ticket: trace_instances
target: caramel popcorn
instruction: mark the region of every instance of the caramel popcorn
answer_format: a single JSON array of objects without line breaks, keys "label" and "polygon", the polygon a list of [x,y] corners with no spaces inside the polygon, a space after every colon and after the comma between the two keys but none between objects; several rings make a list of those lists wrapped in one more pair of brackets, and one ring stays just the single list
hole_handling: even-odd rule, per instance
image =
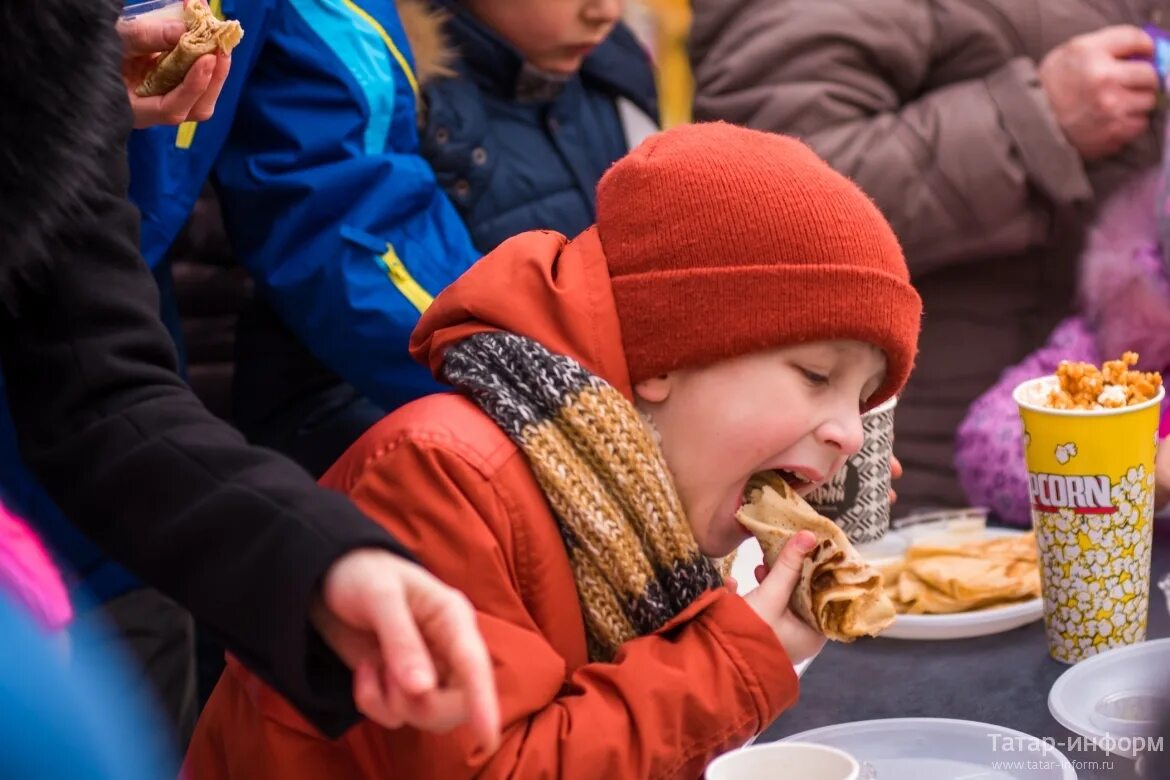
[{"label": "caramel popcorn", "polygon": [[1056,372],[1061,387],[1048,395],[1047,404],[1050,408],[1070,410],[1092,410],[1106,408],[1117,408],[1142,403],[1155,397],[1162,384],[1162,376],[1157,372],[1144,372],[1132,370],[1138,360],[1137,352],[1125,352],[1120,360],[1106,361],[1100,369],[1089,363],[1062,361]]}]

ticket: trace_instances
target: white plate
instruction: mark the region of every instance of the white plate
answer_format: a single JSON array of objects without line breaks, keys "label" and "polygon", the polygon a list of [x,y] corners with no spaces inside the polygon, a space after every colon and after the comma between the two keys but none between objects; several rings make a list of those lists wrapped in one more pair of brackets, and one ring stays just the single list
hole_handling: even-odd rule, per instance
[{"label": "white plate", "polygon": [[1071,764],[1059,750],[1030,735],[991,724],[959,720],[924,718],[903,718],[853,722],[815,729],[786,737],[783,741],[811,742],[840,748],[874,770],[879,780],[1076,780],[1077,775]]},{"label": "white plate", "polygon": [[[1024,602],[981,610],[943,615],[899,615],[893,624],[882,633],[883,638],[918,640],[940,640],[964,638],[987,635],[1008,631],[1043,618],[1043,599],[1035,598]],[[1026,532],[1013,529],[987,528],[982,536],[990,538],[1021,535]],[[891,531],[887,536],[904,535],[912,530],[907,529],[900,531]]]},{"label": "white plate", "polygon": [[880,635],[884,638],[915,640],[946,640],[982,636],[1005,632],[1036,621],[1043,618],[1043,604],[1040,598],[1010,605],[972,612],[943,615],[899,615],[893,624]]},{"label": "white plate", "polygon": [[[1008,631],[1043,618],[1043,602],[1040,597],[1025,602],[983,610],[947,615],[899,615],[893,624],[880,635],[884,638],[915,640],[947,640],[987,635]],[[890,531],[882,540],[857,547],[858,551],[872,563],[880,565],[899,557],[913,537],[925,535],[925,529],[908,528]],[[738,592],[742,595],[756,587],[754,568],[762,563],[762,553],[755,539],[749,539],[739,547],[732,569],[732,576],[736,579]],[[985,537],[994,537],[1020,535],[1025,532],[1012,529],[988,528],[985,532]]]},{"label": "white plate", "polygon": [[1071,731],[1095,742],[1098,748],[1131,758],[1140,753],[1146,739],[1162,736],[1158,710],[1170,705],[1170,639],[1162,639],[1110,650],[1080,662],[1063,673],[1052,686],[1048,699],[1049,710],[1056,720]]}]

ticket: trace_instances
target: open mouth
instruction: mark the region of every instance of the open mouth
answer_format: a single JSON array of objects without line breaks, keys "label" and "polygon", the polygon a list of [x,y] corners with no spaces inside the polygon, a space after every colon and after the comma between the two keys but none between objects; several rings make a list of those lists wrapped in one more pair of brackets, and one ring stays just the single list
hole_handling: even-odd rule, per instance
[{"label": "open mouth", "polygon": [[[760,473],[773,475],[780,478],[799,494],[803,494],[815,487],[817,483],[817,476],[800,470],[777,468]],[[753,479],[746,484],[744,492],[746,500],[749,496],[752,488],[758,486],[757,481]]]},{"label": "open mouth", "polygon": [[811,488],[815,484],[813,479],[799,472],[782,469],[776,469],[772,472],[777,474],[795,490],[799,491],[803,489]]}]

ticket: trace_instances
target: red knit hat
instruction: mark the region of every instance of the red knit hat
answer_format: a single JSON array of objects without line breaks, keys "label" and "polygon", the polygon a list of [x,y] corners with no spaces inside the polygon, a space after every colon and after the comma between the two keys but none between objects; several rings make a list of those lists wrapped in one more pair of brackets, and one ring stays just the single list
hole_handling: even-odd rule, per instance
[{"label": "red knit hat", "polygon": [[654,135],[610,168],[598,184],[597,225],[610,273],[632,383],[677,369],[705,365],[737,355],[816,340],[853,339],[878,346],[887,357],[887,380],[869,401],[874,406],[901,390],[910,372],[916,351],[922,308],[894,233],[873,203],[848,179],[834,171],[803,143],[789,137],[740,128],[722,122],[686,125]]}]

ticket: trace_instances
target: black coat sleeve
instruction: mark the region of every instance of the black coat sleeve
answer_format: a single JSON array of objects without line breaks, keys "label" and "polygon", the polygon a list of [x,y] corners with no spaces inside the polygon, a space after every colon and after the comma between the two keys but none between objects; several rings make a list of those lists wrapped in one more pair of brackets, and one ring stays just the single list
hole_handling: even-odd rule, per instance
[{"label": "black coat sleeve", "polygon": [[[100,175],[67,207],[71,218],[49,222],[37,240],[50,269],[37,284],[24,284],[0,321],[0,359],[24,457],[67,516],[113,556],[220,633],[231,651],[296,704],[325,734],[336,735],[356,719],[348,673],[308,624],[309,604],[327,568],[347,551],[372,546],[406,554],[396,542],[341,495],[319,488],[305,472],[276,453],[249,446],[236,431],[210,414],[177,376],[172,342],[158,318],[158,293],[137,249],[138,214],[125,197],[127,174],[124,140],[130,125],[124,97],[107,101],[111,116],[83,117],[106,140],[93,146]],[[95,86],[118,98],[122,88],[116,71],[109,71]],[[0,245],[0,263],[16,261]]]}]

